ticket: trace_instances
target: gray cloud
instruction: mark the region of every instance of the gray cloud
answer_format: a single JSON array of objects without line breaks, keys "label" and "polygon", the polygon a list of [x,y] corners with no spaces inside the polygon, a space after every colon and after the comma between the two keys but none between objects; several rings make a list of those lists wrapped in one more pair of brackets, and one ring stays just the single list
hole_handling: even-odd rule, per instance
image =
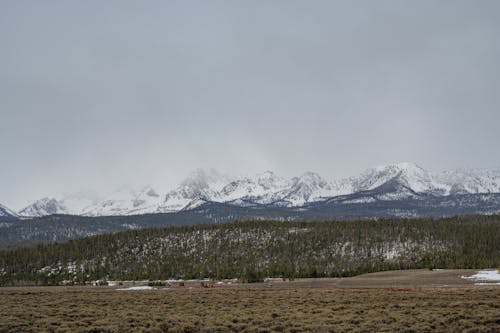
[{"label": "gray cloud", "polygon": [[500,102],[500,3],[496,1],[168,1],[129,2],[125,1],[7,1],[0,3],[0,172],[0,202],[15,208],[41,196],[80,189],[108,189],[121,184],[158,183],[170,187],[195,167],[213,167],[236,175],[271,169],[288,176],[312,169],[331,179],[354,174],[369,166],[399,161],[413,161],[433,170],[461,167],[492,167],[500,165],[496,147],[500,139]]}]

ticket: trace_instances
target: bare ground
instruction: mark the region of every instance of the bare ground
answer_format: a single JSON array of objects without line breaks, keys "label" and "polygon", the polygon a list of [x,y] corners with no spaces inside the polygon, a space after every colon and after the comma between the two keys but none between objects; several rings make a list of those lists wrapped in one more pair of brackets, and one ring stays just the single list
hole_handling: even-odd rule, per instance
[{"label": "bare ground", "polygon": [[429,271],[419,270],[374,273],[346,279],[308,279],[285,282],[235,285],[223,288],[183,288],[137,291],[118,291],[111,287],[28,287],[0,288],[0,332],[263,332],[500,332],[500,287],[476,286],[469,280],[463,280],[460,276],[473,274],[474,271],[453,270],[441,271]]}]

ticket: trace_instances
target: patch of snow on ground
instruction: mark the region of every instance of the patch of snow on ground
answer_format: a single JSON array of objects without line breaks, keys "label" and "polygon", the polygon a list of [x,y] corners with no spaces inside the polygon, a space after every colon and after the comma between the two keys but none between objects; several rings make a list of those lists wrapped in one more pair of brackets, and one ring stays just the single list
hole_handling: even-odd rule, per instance
[{"label": "patch of snow on ground", "polygon": [[377,200],[372,197],[361,197],[363,198],[359,198],[348,200],[343,201],[342,203],[346,204],[350,204],[367,203],[372,203],[376,201]]},{"label": "patch of snow on ground", "polygon": [[156,288],[149,286],[136,286],[127,288],[123,288],[115,289],[119,291],[137,290],[155,290]]},{"label": "patch of snow on ground", "polygon": [[479,271],[475,274],[470,276],[462,276],[463,279],[471,279],[475,281],[482,281],[480,282],[475,283],[475,285],[500,285],[500,274],[499,270],[481,270],[483,271]]}]

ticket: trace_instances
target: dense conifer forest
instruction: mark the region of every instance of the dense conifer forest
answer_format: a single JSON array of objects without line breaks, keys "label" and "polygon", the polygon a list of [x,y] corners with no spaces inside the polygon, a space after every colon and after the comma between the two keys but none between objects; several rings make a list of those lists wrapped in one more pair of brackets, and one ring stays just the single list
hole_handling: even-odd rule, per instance
[{"label": "dense conifer forest", "polygon": [[338,277],[385,270],[423,268],[483,268],[500,266],[500,216],[469,216],[435,220],[429,219],[389,219],[376,221],[288,222],[266,221],[240,222],[132,230],[111,234],[104,234],[64,242],[12,248],[0,250],[0,285],[33,284],[53,285],[60,284],[82,284],[95,280],[178,279],[211,278],[215,279],[236,278],[249,282],[261,280],[265,277],[297,278],[302,277]]}]

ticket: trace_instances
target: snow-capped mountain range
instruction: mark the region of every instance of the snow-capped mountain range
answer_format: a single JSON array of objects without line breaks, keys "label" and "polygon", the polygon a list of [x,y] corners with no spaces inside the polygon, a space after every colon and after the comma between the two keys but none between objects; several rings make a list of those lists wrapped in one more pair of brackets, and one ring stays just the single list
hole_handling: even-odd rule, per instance
[{"label": "snow-capped mountain range", "polygon": [[[163,194],[153,186],[147,186],[137,189],[123,187],[102,198],[98,198],[81,194],[75,194],[57,198],[43,198],[32,203],[15,214],[4,207],[0,205],[0,216],[36,217],[54,214],[66,214],[92,216],[131,215],[185,211],[195,208],[206,202],[214,202],[240,206],[300,207],[311,203],[324,201],[337,197],[379,189],[376,196],[360,197],[356,200],[397,200],[412,198],[424,194],[428,196],[443,197],[451,195],[500,193],[500,169],[478,170],[458,170],[435,173],[426,170],[413,163],[398,163],[369,169],[358,176],[338,180],[330,181],[313,172],[307,172],[299,176],[289,179],[281,177],[269,171],[250,177],[231,177],[221,174],[214,170],[196,170],[175,188]],[[391,190],[382,190],[390,185]]]}]

